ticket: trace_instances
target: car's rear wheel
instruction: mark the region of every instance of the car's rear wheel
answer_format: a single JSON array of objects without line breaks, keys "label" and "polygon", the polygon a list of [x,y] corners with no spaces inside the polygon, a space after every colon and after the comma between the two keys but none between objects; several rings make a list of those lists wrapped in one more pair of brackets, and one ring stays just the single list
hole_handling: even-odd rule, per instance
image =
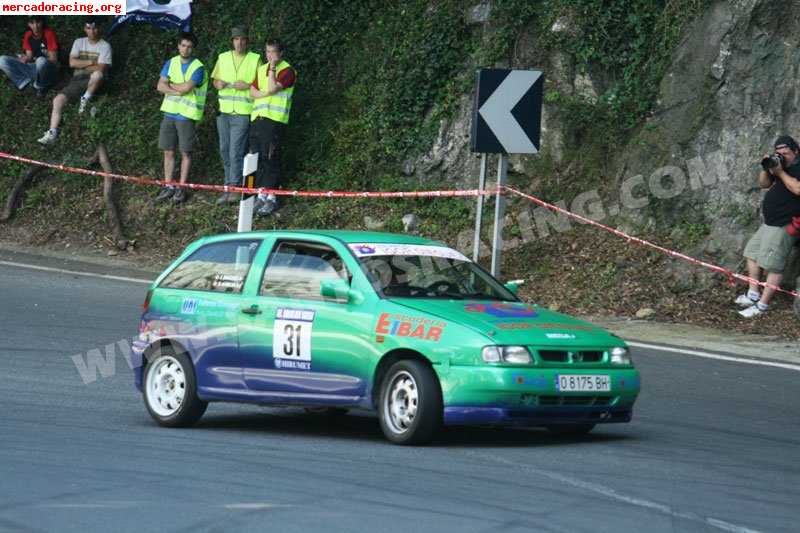
[{"label": "car's rear wheel", "polygon": [[391,366],[382,382],[379,406],[379,419],[382,430],[387,439],[396,444],[424,444],[429,442],[441,426],[443,407],[439,382],[433,370],[422,362],[415,360],[401,360]]},{"label": "car's rear wheel", "polygon": [[579,436],[589,434],[595,426],[595,424],[587,423],[589,424],[571,424],[551,425],[545,427],[553,434],[559,436]]},{"label": "car's rear wheel", "polygon": [[170,427],[188,427],[193,425],[203,416],[208,404],[198,398],[194,369],[190,359],[185,353],[176,353],[172,347],[161,347],[160,353],[148,360],[145,370],[143,393],[145,404],[150,414],[160,425]]}]

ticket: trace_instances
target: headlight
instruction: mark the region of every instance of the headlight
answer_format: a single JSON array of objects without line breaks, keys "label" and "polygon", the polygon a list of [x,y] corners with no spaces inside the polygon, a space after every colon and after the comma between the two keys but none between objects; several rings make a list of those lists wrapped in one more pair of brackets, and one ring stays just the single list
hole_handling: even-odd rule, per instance
[{"label": "headlight", "polygon": [[505,362],[515,364],[531,364],[532,360],[531,354],[525,346],[485,346],[482,351],[482,359],[488,363],[492,363]]},{"label": "headlight", "polygon": [[611,349],[610,354],[610,361],[612,364],[625,365],[631,365],[633,364],[628,348],[624,347],[616,347]]}]

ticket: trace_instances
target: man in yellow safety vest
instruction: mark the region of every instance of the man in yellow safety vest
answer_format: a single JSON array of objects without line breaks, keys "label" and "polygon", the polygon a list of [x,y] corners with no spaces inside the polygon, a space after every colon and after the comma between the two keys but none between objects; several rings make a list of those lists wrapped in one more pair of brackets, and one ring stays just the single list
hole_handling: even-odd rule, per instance
[{"label": "man in yellow safety vest", "polygon": [[[259,67],[256,79],[251,86],[250,94],[254,99],[254,105],[251,114],[249,145],[250,153],[259,153],[258,168],[256,178],[256,186],[276,190],[280,185],[280,159],[281,145],[290,113],[296,78],[296,72],[287,61],[283,60],[284,46],[278,39],[267,40],[265,48],[267,63]],[[273,195],[259,194],[258,205],[256,212],[260,217],[272,214],[277,208],[277,198]]]},{"label": "man in yellow safety vest", "polygon": [[191,166],[191,153],[193,149],[196,123],[202,118],[206,99],[208,80],[204,65],[192,55],[197,43],[196,37],[190,33],[181,33],[178,43],[178,55],[167,61],[162,68],[156,90],[165,95],[160,109],[164,114],[159,133],[159,148],[164,151],[164,178],[167,184],[154,201],[161,202],[171,198],[177,205],[184,202],[189,198],[185,188],[171,186],[175,165],[175,153],[176,145],[181,151],[180,184],[187,183]]},{"label": "man in yellow safety vest", "polygon": [[[255,81],[258,69],[261,65],[260,55],[247,50],[248,36],[244,27],[233,27],[231,33],[233,49],[219,55],[211,76],[214,87],[218,90],[219,114],[216,121],[218,130],[220,153],[223,161],[225,185],[242,185],[243,161],[246,148],[251,114],[253,107],[253,99],[250,95],[250,86]],[[222,193],[216,204],[232,203],[238,201],[240,195],[235,193]]]}]

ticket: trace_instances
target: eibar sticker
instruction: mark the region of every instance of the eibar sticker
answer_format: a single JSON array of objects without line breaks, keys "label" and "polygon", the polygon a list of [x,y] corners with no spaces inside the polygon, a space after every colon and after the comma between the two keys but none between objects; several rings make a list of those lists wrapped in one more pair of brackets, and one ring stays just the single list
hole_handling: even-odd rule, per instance
[{"label": "eibar sticker", "polygon": [[435,342],[439,342],[444,329],[447,324],[446,322],[419,317],[388,313],[382,313],[379,317],[375,330],[376,335],[376,342],[383,342],[385,335],[389,336],[406,337]]},{"label": "eibar sticker", "polygon": [[275,368],[303,370],[311,370],[312,352],[312,333],[315,311],[306,309],[277,308],[273,329],[273,355]]}]

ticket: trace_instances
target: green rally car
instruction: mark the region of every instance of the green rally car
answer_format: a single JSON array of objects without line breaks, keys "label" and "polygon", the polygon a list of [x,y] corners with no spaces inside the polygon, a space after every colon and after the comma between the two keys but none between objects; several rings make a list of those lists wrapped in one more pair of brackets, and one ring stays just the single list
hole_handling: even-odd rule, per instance
[{"label": "green rally car", "polygon": [[515,282],[503,285],[461,253],[438,242],[407,235],[343,231],[268,231],[220,235],[197,240],[156,279],[146,296],[138,341],[134,343],[135,382],[152,417],[163,426],[189,426],[198,421],[211,401],[227,401],[341,410],[360,407],[376,411],[384,435],[395,444],[417,444],[429,441],[441,425],[493,424],[548,427],[553,432],[578,434],[588,432],[598,423],[630,422],[641,379],[622,340],[598,327],[517,299]]}]

